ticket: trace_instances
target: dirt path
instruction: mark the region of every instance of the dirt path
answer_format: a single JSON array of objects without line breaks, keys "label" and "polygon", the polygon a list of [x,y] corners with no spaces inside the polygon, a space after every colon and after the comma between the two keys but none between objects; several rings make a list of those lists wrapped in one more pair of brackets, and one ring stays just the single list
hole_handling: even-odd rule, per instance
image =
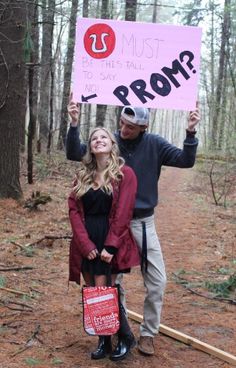
[{"label": "dirt path", "polygon": [[[70,235],[66,199],[69,189],[68,183],[71,179],[67,162],[63,174],[54,172],[51,177],[30,187],[24,184],[25,197],[29,196],[32,191],[39,189],[51,194],[53,200],[36,212],[30,212],[10,200],[0,202],[0,270],[0,286],[17,290],[27,295],[22,295],[0,290],[0,368],[20,368],[31,367],[46,368],[59,366],[64,368],[105,367],[109,368],[119,365],[106,359],[98,362],[90,360],[89,352],[96,346],[96,338],[87,336],[83,331],[81,319],[80,287],[73,285],[67,286],[68,268],[68,239],[50,240],[46,239],[25,250],[10,242],[26,245],[51,234],[66,237]],[[187,286],[205,295],[210,295],[201,285],[205,281],[223,277],[216,270],[233,267],[232,259],[236,259],[234,245],[234,235],[235,220],[230,212],[216,208],[192,190],[191,185],[195,179],[194,170],[164,169],[160,185],[160,201],[156,215],[157,226],[165,260],[168,280],[161,323],[201,340],[223,350],[236,355],[236,322],[235,305],[205,298],[192,293],[183,286]],[[166,336],[159,334],[155,341],[156,355],[149,358],[141,356],[135,349],[125,361],[119,363],[120,367],[132,367],[152,368],[160,366],[167,368],[232,367],[228,363],[192,348]],[[135,268],[130,275],[126,275],[124,283],[127,291],[128,308],[141,314],[144,292],[139,270]],[[5,267],[31,267],[31,269],[19,271],[2,271]],[[137,338],[139,323],[130,322]],[[188,281],[180,284],[180,277]]]}]

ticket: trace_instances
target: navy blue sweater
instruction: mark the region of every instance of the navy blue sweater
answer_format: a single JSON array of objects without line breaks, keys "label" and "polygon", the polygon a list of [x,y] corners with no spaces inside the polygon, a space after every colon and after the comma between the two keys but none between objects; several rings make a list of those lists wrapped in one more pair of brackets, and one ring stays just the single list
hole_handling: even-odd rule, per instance
[{"label": "navy blue sweater", "polygon": [[[158,182],[162,165],[183,168],[192,168],[195,162],[198,140],[192,135],[188,133],[186,138],[184,141],[183,149],[180,149],[171,144],[159,135],[151,134],[146,132],[142,133],[134,140],[125,140],[121,138],[118,131],[115,135],[117,140],[121,155],[125,160],[126,164],[132,168],[137,176],[138,184],[135,207],[136,210],[149,210],[154,209],[158,202]],[[86,151],[86,144],[81,143],[79,137],[79,129],[76,127],[70,127],[67,136],[66,149],[67,159],[75,161],[80,161]]]}]

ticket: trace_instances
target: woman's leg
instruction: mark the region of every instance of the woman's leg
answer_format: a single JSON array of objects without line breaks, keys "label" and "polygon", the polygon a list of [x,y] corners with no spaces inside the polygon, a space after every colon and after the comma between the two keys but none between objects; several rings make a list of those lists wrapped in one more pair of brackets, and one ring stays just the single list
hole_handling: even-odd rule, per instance
[{"label": "woman's leg", "polygon": [[[107,276],[105,275],[95,275],[94,277],[95,281],[95,285],[98,286],[106,286],[107,284]],[[111,277],[111,282],[112,286],[114,286],[116,278],[117,278],[117,275],[116,274],[112,274]]]},{"label": "woman's leg", "polygon": [[[116,361],[123,360],[128,354],[130,350],[134,347],[136,343],[135,338],[130,328],[127,317],[125,309],[120,300],[119,299],[120,317],[120,327],[118,333],[118,342],[115,348],[110,357],[111,360]],[[117,275],[112,275],[112,281],[114,285],[117,277]]]},{"label": "woman's leg", "polygon": [[110,357],[111,360],[116,361],[122,360],[127,356],[130,351],[136,344],[135,338],[130,328],[126,314],[125,310],[121,302],[119,303],[120,309],[120,328],[118,332],[118,341],[117,345],[112,353]]},{"label": "woman's leg", "polygon": [[83,275],[82,273],[85,283],[86,286],[94,286],[94,282],[92,277],[91,277],[90,273],[86,272],[83,272]]}]

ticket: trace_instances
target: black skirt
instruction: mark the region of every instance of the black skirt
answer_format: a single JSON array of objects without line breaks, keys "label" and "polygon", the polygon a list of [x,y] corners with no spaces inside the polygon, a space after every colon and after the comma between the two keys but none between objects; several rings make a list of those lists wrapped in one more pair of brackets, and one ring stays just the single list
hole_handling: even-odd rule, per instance
[{"label": "black skirt", "polygon": [[[85,224],[90,240],[95,244],[99,254],[104,248],[104,243],[108,233],[109,229],[109,216],[112,204],[112,195],[105,192],[101,189],[95,190],[91,188],[90,190],[83,195],[82,200],[84,209],[85,219]],[[95,275],[106,275],[107,271],[110,266],[107,262],[102,261],[99,256],[91,261],[86,258],[83,259],[82,264],[82,273],[85,272],[92,273]],[[112,268],[111,271],[113,275],[119,272],[129,272],[130,269],[119,271]]]}]

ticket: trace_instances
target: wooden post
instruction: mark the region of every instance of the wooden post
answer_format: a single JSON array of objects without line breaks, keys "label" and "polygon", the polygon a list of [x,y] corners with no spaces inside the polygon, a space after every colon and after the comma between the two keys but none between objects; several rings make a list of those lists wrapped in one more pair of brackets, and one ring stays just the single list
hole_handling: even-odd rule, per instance
[{"label": "wooden post", "polygon": [[[218,358],[232,364],[232,365],[236,366],[236,356],[233,355],[216,348],[197,339],[192,337],[173,329],[166,326],[160,323],[160,327],[159,331],[163,334],[173,338],[186,344],[192,346],[192,347],[205,352]],[[143,316],[139,314],[129,310],[127,310],[129,318],[137,322],[141,323],[143,319]]]}]

